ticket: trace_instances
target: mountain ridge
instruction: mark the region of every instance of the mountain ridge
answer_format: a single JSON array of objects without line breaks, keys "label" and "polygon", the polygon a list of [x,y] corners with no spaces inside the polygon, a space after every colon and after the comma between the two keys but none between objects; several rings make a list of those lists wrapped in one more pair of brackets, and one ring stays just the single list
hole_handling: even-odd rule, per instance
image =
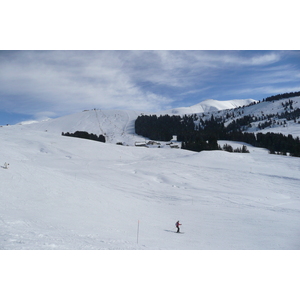
[{"label": "mountain ridge", "polygon": [[[261,102],[251,99],[241,99],[224,101],[209,99],[189,107],[177,109],[176,114],[174,108],[170,115],[197,115],[198,119],[209,120],[212,116],[222,119],[225,126],[229,126],[230,124],[247,116],[251,117],[251,121],[244,130],[251,132],[260,132],[264,133],[268,132],[281,133],[285,135],[291,134],[295,137],[300,137],[300,116],[288,120],[285,115],[300,111],[300,97],[292,97],[294,98],[282,99],[275,101],[265,101]],[[138,117],[142,115],[166,115],[168,111],[149,114],[142,112],[126,110],[114,110],[92,109],[54,119],[50,119],[38,122],[28,122],[20,123],[14,126],[21,125],[25,128],[52,132],[58,134],[65,132],[86,131],[98,135],[105,135],[107,143],[120,143],[133,146],[135,142],[145,138],[135,133],[135,122]],[[270,120],[272,121],[269,127],[266,122]],[[195,126],[199,126],[199,122],[195,122]],[[204,112],[199,112],[200,108]],[[234,108],[227,108],[234,106]]]},{"label": "mountain ridge", "polygon": [[160,112],[161,114],[180,115],[188,114],[203,113],[214,112],[227,109],[233,109],[241,106],[245,106],[250,104],[252,103],[256,103],[259,101],[252,99],[243,99],[225,100],[221,100],[207,99],[205,100],[200,102],[196,104],[189,107],[183,107],[175,108],[168,110],[167,110]]}]

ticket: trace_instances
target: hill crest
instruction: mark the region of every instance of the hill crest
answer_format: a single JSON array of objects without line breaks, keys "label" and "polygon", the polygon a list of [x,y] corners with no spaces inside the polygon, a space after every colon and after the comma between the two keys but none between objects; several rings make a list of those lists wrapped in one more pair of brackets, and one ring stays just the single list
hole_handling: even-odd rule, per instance
[{"label": "hill crest", "polygon": [[201,113],[215,112],[228,109],[232,109],[248,105],[252,103],[256,103],[259,101],[252,99],[244,99],[226,100],[222,101],[222,100],[207,99],[203,101],[189,107],[183,107],[167,110],[160,113],[162,114],[179,115]]},{"label": "hill crest", "polygon": [[[206,119],[210,119],[212,115],[223,120],[225,126],[245,117],[250,116],[255,119],[245,130],[252,132],[268,132],[281,133],[285,135],[291,134],[295,137],[300,136],[300,118],[297,114],[291,119],[292,114],[300,112],[300,97],[292,97],[294,98],[283,99],[275,101],[265,101],[261,102],[251,99],[240,99],[223,101],[208,99],[190,107],[183,107],[153,114],[158,116],[167,114],[172,115],[192,115],[196,114],[199,118]],[[121,143],[125,145],[133,145],[142,139],[146,141],[146,138],[140,136],[135,133],[135,122],[139,115],[151,115],[143,112],[120,110],[112,110],[92,109],[54,119],[50,119],[39,122],[28,122],[20,123],[19,125],[35,130],[52,132],[58,134],[65,132],[86,131],[98,135],[105,135],[107,143]]]}]

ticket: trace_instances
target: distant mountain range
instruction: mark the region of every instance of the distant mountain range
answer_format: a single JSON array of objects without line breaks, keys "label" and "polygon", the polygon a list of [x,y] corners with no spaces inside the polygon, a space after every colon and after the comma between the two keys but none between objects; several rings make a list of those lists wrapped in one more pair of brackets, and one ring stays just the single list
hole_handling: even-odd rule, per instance
[{"label": "distant mountain range", "polygon": [[257,100],[249,99],[224,100],[224,101],[209,99],[207,99],[195,105],[188,107],[184,107],[176,108],[168,110],[161,112],[161,114],[166,114],[173,115],[171,114],[179,115],[190,114],[201,113],[216,112],[221,110],[225,110],[232,109],[242,106],[248,105],[252,103],[257,103],[258,101]]},{"label": "distant mountain range", "polygon": [[[150,115],[197,115],[198,121],[195,121],[195,126],[199,126],[200,120],[208,120],[213,116],[223,122],[224,126],[228,126],[234,122],[243,121],[243,130],[250,132],[268,132],[281,133],[285,135],[291,134],[294,137],[300,137],[300,96],[270,101],[259,101],[251,99],[242,99],[222,101],[218,100],[208,99],[190,107],[183,107],[156,113]],[[122,143],[128,145],[134,145],[136,141],[142,138],[135,133],[135,121],[140,115],[149,115],[145,112],[121,110],[112,110],[92,109],[58,118],[45,120],[40,122],[26,122],[17,124],[32,129],[53,132],[60,134],[64,132],[86,131],[98,135],[105,135],[107,143]],[[247,117],[247,123],[244,122]]]}]

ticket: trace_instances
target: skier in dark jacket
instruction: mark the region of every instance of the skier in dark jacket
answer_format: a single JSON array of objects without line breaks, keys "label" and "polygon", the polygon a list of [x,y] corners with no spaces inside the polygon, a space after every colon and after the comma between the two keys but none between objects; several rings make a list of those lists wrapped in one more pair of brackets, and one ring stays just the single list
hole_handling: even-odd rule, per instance
[{"label": "skier in dark jacket", "polygon": [[180,231],[180,227],[179,226],[183,224],[180,224],[179,220],[178,220],[175,225],[176,225],[177,231],[178,234]]}]

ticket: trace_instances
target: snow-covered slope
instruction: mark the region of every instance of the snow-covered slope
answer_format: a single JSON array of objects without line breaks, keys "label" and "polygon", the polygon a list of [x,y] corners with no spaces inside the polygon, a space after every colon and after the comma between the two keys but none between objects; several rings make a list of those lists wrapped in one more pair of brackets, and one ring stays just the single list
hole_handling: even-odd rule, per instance
[{"label": "snow-covered slope", "polygon": [[[42,122],[33,122],[0,128],[0,150],[2,161],[0,165],[0,249],[300,249],[299,233],[300,223],[300,198],[299,194],[300,172],[300,158],[271,155],[264,149],[255,148],[248,145],[249,154],[214,151],[196,153],[178,149],[152,149],[120,146],[115,144],[133,145],[142,138],[134,133],[134,121],[140,113],[132,111],[112,111],[92,110]],[[265,102],[242,108],[214,110],[214,101],[208,100],[204,117],[229,115],[227,122],[246,114],[261,115],[273,112],[283,112],[285,101]],[[73,132],[79,130],[106,135],[107,144],[98,142],[62,136],[61,132]],[[272,127],[278,131],[298,134],[300,124],[288,121],[286,126]],[[183,234],[174,234],[176,220],[181,221]],[[294,106],[299,107],[299,97],[294,99]],[[233,148],[240,147],[240,143],[230,142]],[[192,113],[196,113],[199,106],[189,108]],[[9,163],[9,169],[4,168],[4,162]],[[220,141],[221,145],[229,141]],[[238,105],[236,101],[230,104]]]},{"label": "snow-covered slope", "polygon": [[[300,109],[300,97],[295,97],[291,98],[287,98],[275,101],[260,102],[256,104],[245,107],[236,108],[231,110],[224,110],[214,113],[215,116],[226,118],[225,125],[227,125],[233,121],[245,116],[249,116],[256,117],[257,121],[251,123],[251,128],[247,129],[247,131],[252,132],[261,132],[266,133],[268,132],[281,133],[285,135],[291,134],[294,137],[300,137],[300,116],[295,118],[290,119],[290,120],[283,116],[281,116],[285,113],[289,113]],[[264,123],[267,121],[272,121],[272,124],[263,129],[259,129],[259,125]],[[288,101],[292,101],[292,105],[288,105]],[[210,114],[206,117],[210,118]]]},{"label": "snow-covered slope", "polygon": [[[213,100],[206,100],[190,107],[180,108],[157,113],[157,115],[174,114],[184,115],[187,114],[197,114],[202,118],[211,118],[211,115],[223,118],[226,126],[234,120],[248,116],[254,116],[259,120],[252,123],[248,131],[253,132],[269,132],[282,133],[285,135],[291,134],[295,137],[300,135],[300,117],[296,120],[287,120],[284,118],[278,119],[276,114],[280,115],[290,109],[285,106],[289,98],[280,100],[267,102],[258,102],[252,99],[223,101]],[[120,143],[132,146],[136,141],[145,140],[145,138],[136,135],[134,125],[136,119],[142,112],[118,110],[95,110],[85,111],[55,119],[50,119],[40,122],[34,122],[18,124],[30,129],[41,131],[47,131],[59,134],[63,132],[73,132],[80,130],[99,135],[101,134],[106,137],[106,142],[115,144]],[[259,125],[269,119],[273,120],[272,126],[263,129],[259,129]],[[300,109],[300,97],[293,97],[293,109]],[[269,115],[273,115],[272,117],[268,118]]]},{"label": "snow-covered slope", "polygon": [[[48,124],[43,129],[17,125],[0,128],[0,150],[2,161],[10,164],[8,169],[0,168],[0,249],[300,249],[299,233],[300,223],[300,199],[299,195],[300,167],[298,158],[269,155],[266,150],[249,147],[250,154],[231,153],[216,151],[196,153],[182,150],[127,147],[62,136],[57,132],[63,129]],[[178,219],[183,224],[181,229],[184,234],[175,234],[175,223]],[[82,123],[82,129],[90,127]]]},{"label": "snow-covered slope", "polygon": [[19,126],[22,126],[32,130],[43,131],[59,134],[68,132],[73,133],[76,131],[86,131],[94,134],[106,136],[106,142],[111,143],[121,143],[133,145],[136,140],[141,139],[135,134],[134,123],[140,112],[120,110],[95,110],[88,110],[74,114],[54,119],[49,119],[41,122],[37,122],[26,124],[20,123]]}]

